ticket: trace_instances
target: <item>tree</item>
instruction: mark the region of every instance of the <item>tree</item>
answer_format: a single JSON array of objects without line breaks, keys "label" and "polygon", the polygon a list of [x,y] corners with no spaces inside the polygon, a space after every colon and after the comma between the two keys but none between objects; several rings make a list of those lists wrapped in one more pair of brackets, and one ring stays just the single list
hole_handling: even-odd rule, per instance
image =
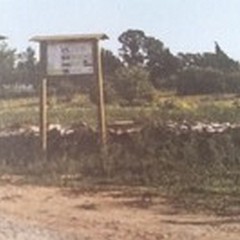
[{"label": "tree", "polygon": [[239,63],[230,58],[221,48],[217,42],[215,42],[215,51],[211,53],[212,52],[206,52],[202,54],[199,53],[195,54],[190,53],[184,54],[182,53],[178,54],[179,61],[181,64],[181,70],[178,75],[177,89],[178,93],[183,94],[200,94],[213,93],[234,92],[238,92],[240,88],[239,75]]},{"label": "tree", "polygon": [[238,71],[239,69],[239,63],[230,58],[226,53],[222,50],[217,42],[215,42],[215,52],[212,53],[206,52],[202,54],[198,53],[194,54],[190,53],[183,54],[185,53],[179,53],[178,56],[182,69],[185,69],[191,67],[210,68],[219,70],[225,72]]},{"label": "tree", "polygon": [[119,58],[113,54],[110,50],[104,49],[102,49],[102,56],[103,66],[103,70],[105,77],[111,76],[114,75],[115,71],[122,66],[122,64]]},{"label": "tree", "polygon": [[140,30],[131,30],[131,29],[124,32],[120,35],[118,39],[122,46],[120,49],[120,56],[121,56],[124,63],[128,66],[140,66],[144,64],[145,56],[145,54],[143,50],[145,43],[146,37],[144,32]]},{"label": "tree", "polygon": [[203,58],[202,54],[198,53],[194,54],[195,53],[179,53],[178,56],[179,61],[181,69],[185,69],[193,67],[202,67],[203,63]]},{"label": "tree", "polygon": [[[116,102],[118,97],[116,92],[114,88],[113,82],[115,77],[115,73],[118,69],[122,67],[123,65],[119,58],[113,54],[110,50],[104,49],[103,48],[101,53],[102,57],[102,61],[104,78],[104,99],[106,103],[110,104]],[[95,80],[94,80],[89,88],[89,95],[90,99],[93,103],[97,103],[98,99],[98,87]]]},{"label": "tree", "polygon": [[137,66],[146,67],[150,74],[149,79],[154,86],[158,88],[169,83],[166,83],[169,79],[171,75],[175,74],[178,68],[178,59],[171,53],[169,49],[164,46],[163,42],[153,37],[145,35],[144,31],[138,30],[128,30],[120,35],[119,40],[122,45],[120,50],[120,54],[126,66]]},{"label": "tree", "polygon": [[6,43],[4,42],[3,41],[0,45],[0,83],[1,85],[6,84],[11,84],[14,78],[14,73],[15,55],[15,51],[14,49],[10,49]]},{"label": "tree", "polygon": [[163,43],[159,40],[152,37],[147,37],[145,43],[144,50],[146,53],[146,66],[150,73],[150,79],[154,86],[158,88],[161,87],[167,86],[170,76],[176,73],[178,69],[179,63],[177,58],[172,54],[168,48],[165,48]]},{"label": "tree", "polygon": [[217,68],[225,72],[229,72],[239,70],[239,63],[236,61],[235,61],[232,59],[222,50],[217,42],[215,42],[215,48],[216,62]]},{"label": "tree", "polygon": [[179,73],[178,77],[177,86],[177,93],[181,95],[188,95],[203,94],[222,93],[224,92],[226,88],[225,83],[225,77],[223,73],[219,70],[211,68],[190,67],[190,68],[185,69]]},{"label": "tree", "polygon": [[36,86],[37,84],[37,64],[35,56],[35,51],[30,47],[28,47],[25,52],[23,52],[19,54],[18,55],[16,71],[17,79],[18,77],[17,82],[23,84],[30,84]]},{"label": "tree", "polygon": [[115,88],[117,92],[122,98],[126,100],[131,104],[135,103],[133,102],[151,101],[153,97],[154,91],[153,87],[152,86],[149,81],[149,75],[147,71],[143,68],[141,67],[134,66],[130,67],[123,67],[119,69],[116,71],[115,84]]}]

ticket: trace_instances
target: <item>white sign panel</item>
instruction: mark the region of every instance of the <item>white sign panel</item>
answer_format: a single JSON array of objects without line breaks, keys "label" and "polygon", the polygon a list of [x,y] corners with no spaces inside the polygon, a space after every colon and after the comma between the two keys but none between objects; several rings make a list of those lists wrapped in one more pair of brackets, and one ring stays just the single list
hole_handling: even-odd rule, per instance
[{"label": "white sign panel", "polygon": [[94,74],[93,53],[93,44],[90,42],[66,42],[61,43],[49,43],[47,46],[47,74],[51,76],[58,75],[73,75],[90,74]]}]

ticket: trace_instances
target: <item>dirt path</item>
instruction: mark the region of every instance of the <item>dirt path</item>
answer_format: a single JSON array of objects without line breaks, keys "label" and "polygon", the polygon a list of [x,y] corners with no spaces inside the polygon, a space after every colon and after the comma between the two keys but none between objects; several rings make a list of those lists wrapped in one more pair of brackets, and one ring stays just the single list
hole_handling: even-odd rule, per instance
[{"label": "dirt path", "polygon": [[[164,239],[175,240],[240,240],[240,216],[230,217],[221,217],[202,215],[194,215],[178,213],[173,207],[169,205],[167,199],[160,197],[152,197],[141,195],[136,195],[133,191],[127,192],[133,194],[126,194],[126,190],[121,188],[108,190],[79,192],[69,191],[63,189],[25,186],[5,185],[0,185],[0,213],[6,214],[19,221],[25,221],[37,224],[42,228],[46,227],[54,231],[60,231],[66,234],[72,234],[83,237],[79,239],[110,240],[160,240]],[[0,223],[0,237],[3,230]]]},{"label": "dirt path", "polygon": [[9,216],[4,214],[0,214],[0,240],[30,240],[28,239],[35,240],[77,240],[84,239],[76,236],[63,234],[59,232],[55,231],[42,227],[40,227],[36,224],[31,223],[27,221],[16,219],[12,216]]}]

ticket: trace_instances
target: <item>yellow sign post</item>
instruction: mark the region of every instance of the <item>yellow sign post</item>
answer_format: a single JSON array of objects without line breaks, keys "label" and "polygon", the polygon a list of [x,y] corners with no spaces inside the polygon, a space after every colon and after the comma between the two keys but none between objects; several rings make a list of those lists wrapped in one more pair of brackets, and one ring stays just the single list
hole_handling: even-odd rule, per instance
[{"label": "yellow sign post", "polygon": [[98,89],[98,127],[100,134],[100,141],[103,148],[106,144],[107,138],[104,97],[103,84],[103,77],[101,55],[101,49],[99,45],[99,40],[104,40],[109,38],[104,34],[82,34],[78,35],[69,35],[47,36],[35,36],[30,40],[40,43],[40,60],[42,79],[41,85],[40,108],[40,126],[41,146],[42,152],[47,153],[47,79],[50,77],[56,77],[89,75],[93,75],[97,81]]}]

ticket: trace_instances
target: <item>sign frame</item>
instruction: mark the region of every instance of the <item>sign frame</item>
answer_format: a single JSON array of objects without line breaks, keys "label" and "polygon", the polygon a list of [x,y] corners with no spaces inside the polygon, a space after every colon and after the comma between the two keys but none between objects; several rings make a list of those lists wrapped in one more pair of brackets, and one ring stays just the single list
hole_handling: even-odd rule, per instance
[{"label": "sign frame", "polygon": [[[93,47],[94,43],[91,41],[82,41],[78,42],[73,42],[51,43],[47,44],[47,75],[52,77],[56,76],[75,75],[90,75],[94,74],[94,60]],[[85,51],[85,53],[82,52]]]}]

